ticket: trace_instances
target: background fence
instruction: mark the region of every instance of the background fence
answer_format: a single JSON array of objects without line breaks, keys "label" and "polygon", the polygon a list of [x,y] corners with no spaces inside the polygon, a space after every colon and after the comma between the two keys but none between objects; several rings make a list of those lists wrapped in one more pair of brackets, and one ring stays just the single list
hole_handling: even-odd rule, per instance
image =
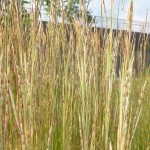
[{"label": "background fence", "polygon": [[[132,24],[132,31],[137,32],[148,33],[149,35],[150,31],[150,22],[143,22],[137,21],[133,21]],[[96,24],[97,27],[102,28],[107,28],[109,29],[111,25],[111,18],[108,17],[106,18],[98,16],[95,16]],[[113,29],[120,30],[126,30],[127,24],[127,20],[123,19],[121,19],[113,18]]]}]

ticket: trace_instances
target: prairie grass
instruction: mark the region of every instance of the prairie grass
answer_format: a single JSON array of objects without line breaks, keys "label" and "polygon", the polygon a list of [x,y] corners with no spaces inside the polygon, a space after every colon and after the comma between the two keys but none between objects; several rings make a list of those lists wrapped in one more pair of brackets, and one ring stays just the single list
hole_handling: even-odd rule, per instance
[{"label": "prairie grass", "polygon": [[[87,22],[85,13],[81,11],[81,19],[84,20],[81,26],[76,18],[72,23],[67,25],[64,23],[57,23],[56,18],[57,11],[52,5],[49,13],[53,16],[55,22],[48,22],[45,29],[42,23],[38,21],[38,11],[36,8],[28,19],[22,15],[19,4],[15,1],[11,1],[8,7],[7,15],[0,15],[1,22],[0,27],[0,149],[21,149],[25,150],[62,149],[66,150],[68,149],[79,150],[77,149],[90,150],[110,150],[114,149],[121,150],[127,150],[131,149],[148,150],[150,149],[150,114],[150,78],[149,69],[144,65],[143,52],[146,56],[146,49],[149,41],[145,38],[138,48],[140,57],[135,60],[138,62],[139,73],[135,73],[135,66],[134,68],[135,58],[136,36],[132,36],[131,31],[133,4],[131,0],[127,31],[117,31],[117,35],[113,30],[113,14],[112,17],[111,27],[109,32],[103,29],[91,28]],[[116,68],[118,61],[118,56],[120,56],[121,63],[118,75],[116,73]],[[104,1],[101,7],[105,8]],[[113,12],[113,0],[112,2],[112,14]],[[82,1],[81,5],[85,5]]]}]

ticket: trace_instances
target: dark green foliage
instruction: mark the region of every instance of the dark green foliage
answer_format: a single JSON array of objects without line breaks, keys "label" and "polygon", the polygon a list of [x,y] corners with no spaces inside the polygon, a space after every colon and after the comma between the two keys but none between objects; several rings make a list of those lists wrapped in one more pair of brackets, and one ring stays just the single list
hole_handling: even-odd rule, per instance
[{"label": "dark green foliage", "polygon": [[[48,7],[49,10],[52,6],[53,7],[57,9],[58,16],[60,16],[61,18],[62,8],[65,13],[66,17],[69,22],[73,22],[71,21],[75,18],[78,18],[80,21],[81,17],[81,11],[80,7],[79,0],[63,0],[63,4],[59,4],[61,3],[57,1],[53,2],[49,1],[51,0],[45,0],[46,4]],[[91,12],[90,10],[86,10],[86,16],[89,23],[92,19]],[[88,6],[88,5],[90,1],[91,0],[86,0],[85,3],[86,6]]]}]

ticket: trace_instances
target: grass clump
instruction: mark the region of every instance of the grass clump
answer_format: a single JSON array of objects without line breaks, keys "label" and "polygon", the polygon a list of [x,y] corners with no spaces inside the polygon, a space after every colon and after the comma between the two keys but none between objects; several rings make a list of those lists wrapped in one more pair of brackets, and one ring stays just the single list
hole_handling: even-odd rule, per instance
[{"label": "grass clump", "polygon": [[[149,91],[150,83],[148,70],[145,66],[141,66],[145,73],[134,74],[134,68],[135,56],[134,54],[136,37],[131,34],[132,12],[129,13],[128,26],[125,32],[119,31],[113,32],[113,19],[112,19],[110,31],[102,29],[92,28],[86,21],[83,14],[81,18],[85,24],[80,25],[77,19],[73,19],[72,24],[58,23],[56,21],[47,23],[44,29],[43,24],[37,20],[38,10],[35,10],[30,16],[30,20],[25,26],[23,17],[20,13],[20,7],[12,0],[9,6],[10,13],[5,16],[1,16],[0,33],[0,149],[82,149],[87,150],[102,149],[116,149],[120,150],[131,149],[149,149],[150,137],[148,133],[150,133],[149,116],[150,103],[149,100],[150,96]],[[116,72],[116,68],[118,61],[118,55],[120,58],[120,69],[117,77]],[[49,12],[55,19],[55,7]],[[133,4],[131,0],[130,11]],[[112,4],[112,14],[113,12],[113,2]]]}]

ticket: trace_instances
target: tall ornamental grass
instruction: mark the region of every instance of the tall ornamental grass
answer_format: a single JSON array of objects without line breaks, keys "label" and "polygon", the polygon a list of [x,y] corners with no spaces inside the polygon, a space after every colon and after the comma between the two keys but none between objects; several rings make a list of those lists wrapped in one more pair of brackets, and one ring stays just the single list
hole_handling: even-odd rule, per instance
[{"label": "tall ornamental grass", "polygon": [[[38,21],[39,12],[37,7],[33,10],[31,14],[26,14],[22,9],[18,1],[11,1],[7,8],[7,15],[0,15],[0,112],[0,150],[7,149],[13,150],[17,149],[28,150],[47,150],[52,149],[59,150],[114,150],[150,150],[150,93],[150,78],[148,66],[144,65],[148,43],[148,39],[143,37],[139,47],[136,44],[136,34],[132,32],[133,1],[130,2],[126,31],[119,30],[114,33],[113,26],[113,14],[114,4],[113,0],[111,2],[111,25],[110,30],[93,27],[95,21],[93,18],[91,23],[87,22],[86,9],[84,2],[79,1],[83,8],[80,13],[80,21],[75,17],[70,24],[62,23],[58,23],[57,18],[57,10],[51,2],[49,14],[53,18],[53,22],[48,22],[44,28],[42,22]],[[138,74],[135,70],[135,60],[139,69]],[[105,1],[102,1],[101,8],[105,9]],[[120,67],[117,74],[117,64],[120,63]],[[65,21],[65,12],[62,12]],[[137,55],[134,54],[137,49]],[[106,16],[105,10],[103,15]]]}]

